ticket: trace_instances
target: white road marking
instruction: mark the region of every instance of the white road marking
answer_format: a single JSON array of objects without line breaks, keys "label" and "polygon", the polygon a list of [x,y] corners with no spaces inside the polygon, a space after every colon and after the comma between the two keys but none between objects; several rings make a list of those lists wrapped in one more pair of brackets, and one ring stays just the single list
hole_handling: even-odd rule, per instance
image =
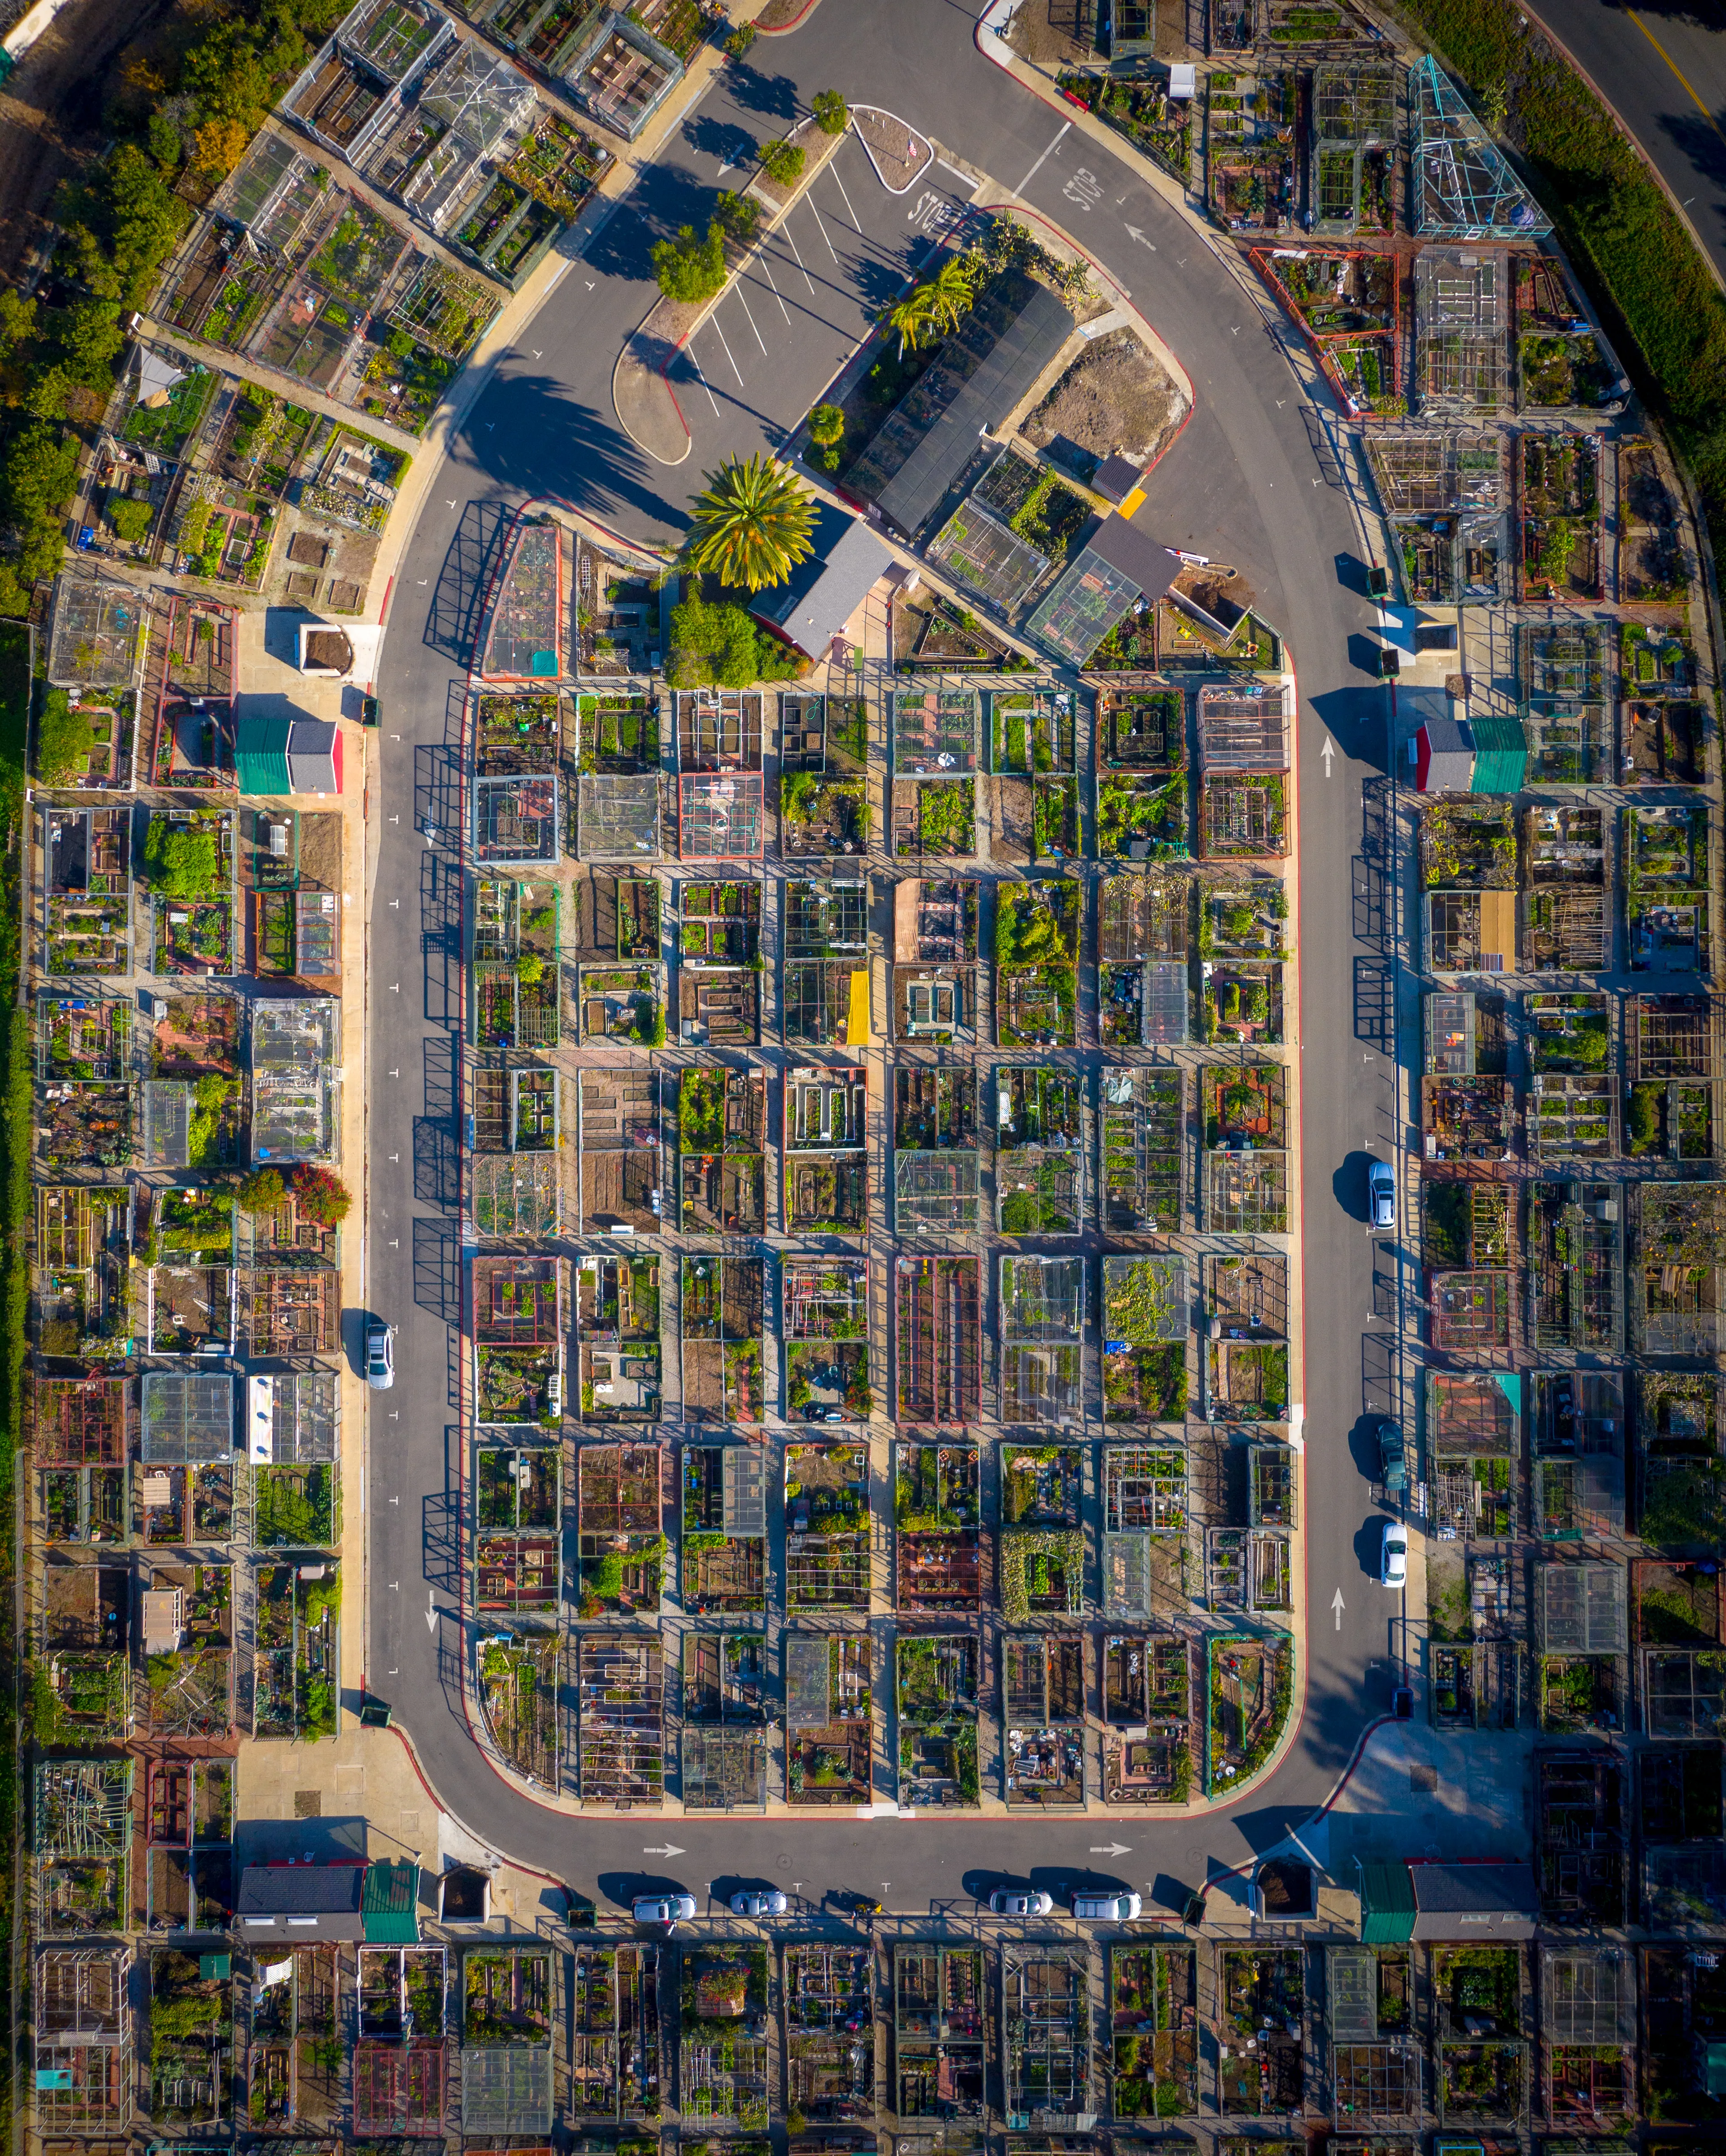
[{"label": "white road marking", "polygon": [[944,158],[937,158],[937,163],[958,178],[973,194],[983,184],[981,178],[975,178],[948,162]]},{"label": "white road marking", "polygon": [[[574,265],[573,260],[562,264],[547,288],[547,295]],[[590,283],[588,289],[594,289]]]},{"label": "white road marking", "polygon": [[744,386],[744,381],[722,330],[716,316],[713,320],[713,326],[736,374],[740,388]]},{"label": "white road marking", "polygon": [[830,254],[837,266],[839,259],[826,231],[824,223],[816,205],[811,200],[810,206],[824,241],[829,247]]},{"label": "white road marking", "polygon": [[740,281],[737,290],[737,296],[764,356],[768,350],[752,312],[747,307]]},{"label": "white road marking", "polygon": [[784,234],[800,268],[804,275],[811,294],[814,293],[815,288],[797,247],[794,237],[790,232],[789,223],[783,228]]},{"label": "white road marking", "polygon": [[713,393],[697,358],[691,350],[691,357],[698,377],[709,397],[716,417],[719,416],[719,408]]},{"label": "white road marking", "polygon": [[834,175],[851,217],[854,227],[860,233],[860,223],[835,164]]},{"label": "white road marking", "polygon": [[1015,192],[1022,198],[1026,188],[1043,163],[1071,129],[1071,122],[1066,122],[1028,172]]},{"label": "white road marking", "polygon": [[776,282],[772,276],[770,265],[764,253],[761,257],[761,264],[788,324],[791,320],[782,295],[778,294]]}]

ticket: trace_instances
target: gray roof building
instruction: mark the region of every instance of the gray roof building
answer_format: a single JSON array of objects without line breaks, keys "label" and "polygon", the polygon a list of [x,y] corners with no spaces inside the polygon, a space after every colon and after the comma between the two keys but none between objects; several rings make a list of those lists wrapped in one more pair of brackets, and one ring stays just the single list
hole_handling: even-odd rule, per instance
[{"label": "gray roof building", "polygon": [[763,589],[751,603],[753,613],[809,658],[823,655],[892,562],[894,557],[866,523],[824,503],[820,506],[812,535],[813,552],[800,563],[786,583]]},{"label": "gray roof building", "polygon": [[237,1928],[248,1943],[262,1949],[317,1941],[359,1942],[364,1935],[362,1900],[367,1866],[362,1861],[326,1864],[289,1862],[247,1866],[241,1872],[236,1911]]}]

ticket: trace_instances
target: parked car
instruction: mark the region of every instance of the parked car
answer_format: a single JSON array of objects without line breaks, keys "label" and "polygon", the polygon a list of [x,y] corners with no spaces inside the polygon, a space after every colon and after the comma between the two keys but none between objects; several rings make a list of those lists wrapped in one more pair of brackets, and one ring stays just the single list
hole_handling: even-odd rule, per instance
[{"label": "parked car", "polygon": [[366,1371],[367,1383],[372,1389],[385,1390],[392,1388],[393,1381],[393,1327],[383,1323],[373,1323],[367,1327]]},{"label": "parked car", "polygon": [[1395,1420],[1386,1419],[1379,1423],[1377,1433],[1379,1451],[1381,1486],[1387,1493],[1405,1492],[1408,1484],[1406,1454],[1404,1438],[1399,1424]]},{"label": "parked car", "polygon": [[636,1897],[632,1903],[632,1917],[639,1923],[662,1925],[668,1929],[674,1928],[678,1922],[693,1918],[697,1912],[695,1897],[683,1892]]},{"label": "parked car", "polygon": [[1395,1229],[1395,1187],[1394,1172],[1390,1163],[1374,1159],[1369,1164],[1367,1178],[1370,1227],[1374,1230]]},{"label": "parked car", "polygon": [[1383,1524],[1379,1582],[1387,1588],[1400,1589],[1406,1584],[1408,1537],[1406,1527],[1399,1521],[1387,1521]]},{"label": "parked car", "polygon": [[729,1908],[734,1915],[748,1917],[784,1915],[789,1908],[788,1898],[783,1892],[776,1888],[742,1890],[730,1897]]},{"label": "parked car", "polygon": [[1138,1919],[1143,1902],[1140,1895],[1133,1892],[1074,1894],[1071,1912],[1074,1919],[1083,1922],[1127,1922]]},{"label": "parked car", "polygon": [[1051,1912],[1053,1907],[1052,1897],[1042,1890],[1004,1888],[996,1889],[990,1896],[987,1905],[989,1912],[999,1916],[1016,1917],[1045,1916]]}]

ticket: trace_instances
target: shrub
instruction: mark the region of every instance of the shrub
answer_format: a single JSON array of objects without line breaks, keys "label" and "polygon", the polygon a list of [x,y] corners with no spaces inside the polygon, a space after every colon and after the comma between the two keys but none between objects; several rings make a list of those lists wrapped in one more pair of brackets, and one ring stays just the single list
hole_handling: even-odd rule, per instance
[{"label": "shrub", "polygon": [[813,116],[824,133],[832,136],[841,135],[850,123],[849,105],[841,94],[834,90],[825,90],[816,93],[812,101]]},{"label": "shrub", "polygon": [[515,969],[519,982],[525,986],[534,986],[538,984],[543,978],[545,968],[544,961],[539,954],[531,952],[524,952],[516,958]]},{"label": "shrub", "polygon": [[351,1209],[352,1197],[339,1177],[330,1169],[306,1163],[294,1168],[292,1187],[298,1210],[308,1219],[327,1230],[339,1227]]},{"label": "shrub", "polygon": [[724,234],[746,246],[753,241],[762,213],[760,203],[753,197],[723,189],[717,197],[713,219]]},{"label": "shrub", "polygon": [[47,693],[38,724],[36,766],[42,783],[52,787],[69,784],[84,773],[94,735],[90,720],[71,706],[68,690],[54,688]]},{"label": "shrub", "polygon": [[746,56],[753,46],[758,33],[753,23],[744,23],[733,29],[725,41],[724,49],[731,58],[740,59]]},{"label": "shrub", "polygon": [[716,295],[723,286],[726,273],[723,233],[717,219],[710,223],[705,238],[698,237],[692,225],[681,226],[675,239],[656,242],[651,251],[655,272],[663,295],[683,304],[700,304]]},{"label": "shrub", "polygon": [[167,899],[192,902],[214,896],[219,865],[215,836],[205,831],[174,831],[162,821],[152,819],[146,844],[146,872],[155,891]]},{"label": "shrub", "polygon": [[116,536],[124,542],[134,543],[141,542],[148,533],[154,512],[148,502],[125,497],[109,503],[107,510],[108,521]]},{"label": "shrub", "polygon": [[824,447],[830,447],[841,441],[845,430],[845,417],[841,407],[831,403],[822,403],[814,407],[808,419],[808,430],[812,441]]},{"label": "shrub", "polygon": [[762,167],[770,181],[779,187],[789,187],[800,177],[805,165],[805,153],[802,147],[783,139],[763,145],[760,154]]},{"label": "shrub", "polygon": [[285,1196],[285,1188],[281,1174],[274,1168],[255,1169],[241,1180],[236,1194],[239,1209],[249,1214],[267,1214],[280,1206]]}]

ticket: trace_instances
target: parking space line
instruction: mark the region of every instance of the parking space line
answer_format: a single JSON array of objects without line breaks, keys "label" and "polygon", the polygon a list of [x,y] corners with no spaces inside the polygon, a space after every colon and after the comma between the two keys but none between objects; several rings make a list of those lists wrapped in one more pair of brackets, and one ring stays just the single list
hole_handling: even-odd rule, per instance
[{"label": "parking space line", "polygon": [[937,158],[937,162],[963,183],[973,196],[984,183],[981,178],[973,177],[951,164],[943,158]]},{"label": "parking space line", "polygon": [[837,266],[839,263],[839,259],[833,247],[831,240],[826,232],[824,222],[822,218],[819,208],[811,198],[810,207],[824,242],[828,244],[830,254]]},{"label": "parking space line", "polygon": [[716,316],[713,319],[713,326],[737,377],[740,388],[744,387],[744,381],[722,327]]},{"label": "parking space line", "polygon": [[1025,191],[1043,163],[1071,129],[1071,123],[1067,121],[1052,139],[1026,174],[1015,192],[1021,201],[1025,196]]},{"label": "parking space line", "polygon": [[791,318],[782,295],[778,294],[777,285],[772,275],[770,263],[764,250],[758,259],[786,321],[789,324]]},{"label": "parking space line", "polygon": [[781,228],[804,275],[811,294],[814,294],[816,289],[804,262],[794,236],[789,231],[789,219]]},{"label": "parking space line", "polygon": [[748,309],[740,281],[737,288],[737,296],[764,356],[768,351],[754,319],[752,311]]},{"label": "parking space line", "polygon": [[699,380],[708,395],[716,418],[721,415],[716,398],[701,367],[698,358],[691,349],[689,355]]},{"label": "parking space line", "polygon": [[861,225],[854,206],[844,185],[843,180],[836,169],[836,161],[833,169],[834,175],[851,217],[853,225],[861,237]]}]

